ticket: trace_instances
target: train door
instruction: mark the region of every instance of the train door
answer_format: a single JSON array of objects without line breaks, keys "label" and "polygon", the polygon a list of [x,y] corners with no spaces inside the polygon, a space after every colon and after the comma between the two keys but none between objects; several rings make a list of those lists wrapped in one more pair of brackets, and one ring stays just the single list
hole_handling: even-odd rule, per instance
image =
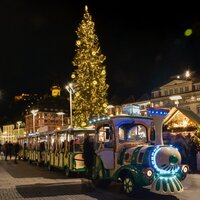
[{"label": "train door", "polygon": [[58,164],[60,168],[64,168],[64,157],[65,149],[66,137],[66,133],[64,132],[59,132],[57,136],[57,143],[58,141],[57,149],[59,157],[59,161]]},{"label": "train door", "polygon": [[95,146],[96,150],[95,152],[100,158],[103,164],[103,167],[106,169],[110,170],[114,168],[115,167],[114,156],[114,141],[115,143],[114,131],[111,125],[109,124],[103,124],[97,128],[96,142]]}]

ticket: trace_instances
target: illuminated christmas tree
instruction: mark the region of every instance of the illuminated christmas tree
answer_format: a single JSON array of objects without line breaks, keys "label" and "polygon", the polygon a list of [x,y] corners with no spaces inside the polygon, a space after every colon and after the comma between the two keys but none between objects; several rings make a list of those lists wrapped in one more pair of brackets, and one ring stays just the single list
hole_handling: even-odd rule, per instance
[{"label": "illuminated christmas tree", "polygon": [[88,11],[87,5],[85,7],[85,12],[82,20],[76,32],[78,37],[76,44],[75,55],[72,63],[76,68],[71,76],[73,80],[73,84],[75,85],[75,92],[73,96],[73,121],[75,126],[79,126],[83,127],[88,125],[88,122],[90,118],[106,115],[107,111],[107,92],[108,86],[106,83],[106,68],[104,62],[106,58],[101,52],[97,35],[95,33],[95,24],[92,20],[92,18]]}]

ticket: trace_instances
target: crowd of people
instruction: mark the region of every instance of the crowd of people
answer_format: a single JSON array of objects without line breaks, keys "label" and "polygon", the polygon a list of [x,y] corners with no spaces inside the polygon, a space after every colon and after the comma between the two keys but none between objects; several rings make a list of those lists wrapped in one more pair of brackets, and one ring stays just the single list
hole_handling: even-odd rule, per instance
[{"label": "crowd of people", "polygon": [[14,162],[17,163],[18,155],[20,150],[20,146],[18,142],[14,143],[8,142],[6,141],[2,146],[0,143],[1,160],[2,158],[6,161],[7,161],[9,157],[11,161],[12,157],[14,157]]},{"label": "crowd of people", "polygon": [[180,133],[173,136],[171,133],[169,136],[167,145],[168,144],[170,144],[174,146],[175,147],[177,147],[181,155],[181,163],[183,164],[187,164],[189,167],[191,172],[196,172],[197,170],[197,156],[196,156],[199,151],[199,148],[194,141],[193,138],[197,136],[195,136],[190,134],[190,133],[184,136],[184,135]]}]

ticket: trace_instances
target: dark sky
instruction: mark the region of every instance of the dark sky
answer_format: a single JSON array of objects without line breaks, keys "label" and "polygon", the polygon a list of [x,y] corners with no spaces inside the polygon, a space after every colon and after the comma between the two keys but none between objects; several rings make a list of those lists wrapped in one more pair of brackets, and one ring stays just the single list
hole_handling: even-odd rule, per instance
[{"label": "dark sky", "polygon": [[[168,80],[169,76],[180,73],[188,69],[198,72],[200,65],[200,13],[195,5],[190,6],[188,2],[175,5],[169,1],[164,1],[153,4],[146,4],[150,1],[140,1],[140,4],[129,0],[117,1],[90,0],[92,1],[76,0],[33,0],[0,0],[0,46],[1,50],[0,59],[1,72],[0,85],[0,99],[10,95],[15,95],[24,92],[46,93],[51,91],[49,89],[54,82],[59,83],[64,89],[64,84],[68,82],[72,71],[74,70],[72,63],[75,47],[76,34],[75,32],[83,16],[84,10],[84,5],[87,3],[95,24],[96,33],[99,38],[100,45],[103,53],[107,58],[105,63],[107,67],[107,81],[110,86],[109,91],[109,97],[116,95],[124,99],[132,95],[137,99],[143,94],[162,84]],[[193,28],[193,34],[189,37],[184,37],[184,31],[188,28]]]}]

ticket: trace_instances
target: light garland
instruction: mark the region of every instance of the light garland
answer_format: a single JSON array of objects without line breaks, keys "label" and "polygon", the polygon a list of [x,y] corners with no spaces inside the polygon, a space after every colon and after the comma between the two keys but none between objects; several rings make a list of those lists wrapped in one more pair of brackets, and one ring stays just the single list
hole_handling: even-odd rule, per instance
[{"label": "light garland", "polygon": [[159,110],[148,110],[148,113],[154,115],[160,115],[165,116],[169,113],[168,112]]},{"label": "light garland", "polygon": [[95,118],[91,120],[89,120],[89,122],[90,124],[102,121],[107,120],[111,119],[110,118],[109,116],[105,116],[100,118]]}]

